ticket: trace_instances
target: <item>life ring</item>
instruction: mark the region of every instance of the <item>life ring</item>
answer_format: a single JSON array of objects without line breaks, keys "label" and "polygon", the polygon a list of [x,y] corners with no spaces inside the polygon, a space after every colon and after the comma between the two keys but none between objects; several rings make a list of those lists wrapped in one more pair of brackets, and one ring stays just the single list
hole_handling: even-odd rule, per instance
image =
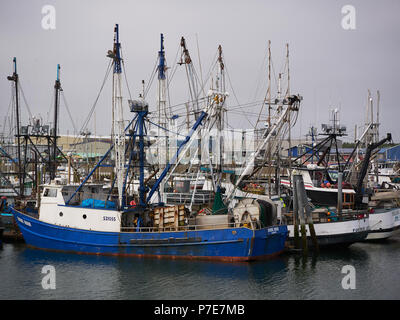
[{"label": "life ring", "polygon": [[136,206],[136,202],[133,200],[131,201],[130,202],[130,206],[135,207]]}]

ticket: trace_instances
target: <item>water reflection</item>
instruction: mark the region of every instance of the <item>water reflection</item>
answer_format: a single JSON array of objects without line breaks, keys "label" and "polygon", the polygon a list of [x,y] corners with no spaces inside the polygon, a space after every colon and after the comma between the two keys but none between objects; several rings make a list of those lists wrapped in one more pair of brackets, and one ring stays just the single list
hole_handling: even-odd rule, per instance
[{"label": "water reflection", "polygon": [[[318,255],[284,254],[271,260],[248,263],[234,263],[184,260],[147,259],[68,254],[29,249],[23,244],[4,244],[4,248],[0,252],[0,298],[5,299],[213,299],[217,300],[228,299],[379,299],[400,298],[400,284],[397,278],[397,269],[400,262],[400,238],[383,243],[357,243],[346,249],[322,251]],[[357,274],[357,290],[345,290],[340,286],[344,275],[341,272],[343,266],[349,264],[355,267]],[[53,265],[56,270],[56,290],[43,290],[41,286],[43,276],[41,272],[43,265]]]}]

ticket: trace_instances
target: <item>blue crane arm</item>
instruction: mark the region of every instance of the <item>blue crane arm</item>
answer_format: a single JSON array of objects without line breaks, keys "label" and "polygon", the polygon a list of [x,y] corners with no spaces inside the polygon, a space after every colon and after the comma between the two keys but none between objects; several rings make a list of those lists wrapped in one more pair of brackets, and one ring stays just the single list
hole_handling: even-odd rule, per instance
[{"label": "blue crane arm", "polygon": [[146,203],[148,203],[152,197],[154,193],[159,187],[159,186],[162,181],[166,176],[171,167],[176,161],[179,156],[181,151],[184,146],[190,139],[193,134],[197,129],[200,125],[202,121],[208,114],[204,111],[202,111],[202,112],[197,120],[193,126],[191,130],[185,138],[185,139],[180,145],[176,153],[172,159],[167,165],[154,185],[150,191],[146,201]]}]

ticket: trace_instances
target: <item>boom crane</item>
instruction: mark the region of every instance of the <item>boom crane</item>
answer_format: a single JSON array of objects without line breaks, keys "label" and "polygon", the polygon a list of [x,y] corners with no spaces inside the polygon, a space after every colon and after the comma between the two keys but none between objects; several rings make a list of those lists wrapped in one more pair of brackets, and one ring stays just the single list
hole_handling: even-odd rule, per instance
[{"label": "boom crane", "polygon": [[372,143],[368,145],[362,167],[360,171],[355,189],[356,194],[355,195],[355,204],[356,208],[361,208],[362,206],[362,187],[363,181],[367,173],[368,167],[372,152],[383,144],[392,140],[391,133],[387,133],[387,137],[376,143]]}]

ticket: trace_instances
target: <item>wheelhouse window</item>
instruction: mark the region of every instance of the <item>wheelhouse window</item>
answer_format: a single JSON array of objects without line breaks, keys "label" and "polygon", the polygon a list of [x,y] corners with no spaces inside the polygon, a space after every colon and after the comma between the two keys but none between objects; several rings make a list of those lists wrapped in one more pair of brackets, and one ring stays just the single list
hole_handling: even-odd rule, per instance
[{"label": "wheelhouse window", "polygon": [[44,197],[57,197],[57,189],[47,188],[44,191]]}]

